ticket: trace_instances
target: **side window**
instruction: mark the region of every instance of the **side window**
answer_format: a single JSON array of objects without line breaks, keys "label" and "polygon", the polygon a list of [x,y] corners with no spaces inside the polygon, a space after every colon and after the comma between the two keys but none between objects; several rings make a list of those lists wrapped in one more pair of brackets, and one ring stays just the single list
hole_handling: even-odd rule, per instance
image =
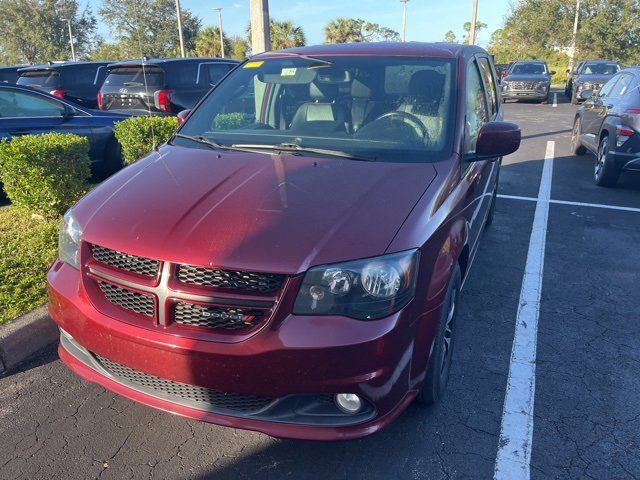
[{"label": "side window", "polygon": [[602,88],[599,93],[599,97],[607,97],[613,89],[616,84],[621,77],[622,75],[621,76],[620,74],[615,76],[605,84]]},{"label": "side window", "polygon": [[495,80],[491,66],[487,58],[482,57],[477,60],[481,70],[482,77],[487,94],[491,116],[495,115],[498,110],[498,103],[499,103]]},{"label": "side window", "polygon": [[620,97],[625,95],[629,89],[630,86],[633,79],[632,75],[624,74],[615,85],[613,89],[611,90],[610,97]]},{"label": "side window", "polygon": [[0,117],[51,117],[64,115],[64,107],[57,102],[41,96],[6,90],[0,91]]},{"label": "side window", "polygon": [[481,128],[488,120],[488,113],[485,101],[485,94],[482,86],[482,82],[476,61],[471,61],[467,67],[466,100],[466,121],[465,144],[465,153],[470,153],[474,152],[478,135]]},{"label": "side window", "polygon": [[175,86],[180,87],[195,88],[197,76],[198,74],[199,64],[194,62],[178,62],[178,63],[173,70],[172,79]]},{"label": "side window", "polygon": [[204,85],[212,86],[217,84],[228,72],[232,67],[231,65],[223,63],[207,63],[205,64],[201,64],[200,71],[199,84]]}]

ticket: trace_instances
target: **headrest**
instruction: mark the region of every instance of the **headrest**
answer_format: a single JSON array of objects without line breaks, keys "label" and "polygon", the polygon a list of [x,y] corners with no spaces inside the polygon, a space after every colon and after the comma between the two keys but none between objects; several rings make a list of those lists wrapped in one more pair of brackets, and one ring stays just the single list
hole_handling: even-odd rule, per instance
[{"label": "headrest", "polygon": [[309,83],[309,92],[312,99],[317,101],[320,100],[328,100],[332,101],[336,99],[338,92],[338,86],[334,84],[324,83],[319,84],[317,83]]},{"label": "headrest", "polygon": [[414,73],[411,78],[409,83],[408,92],[410,96],[423,98],[429,100],[438,101],[442,98],[445,75],[432,70],[421,70]]},{"label": "headrest", "polygon": [[373,91],[370,87],[366,85],[361,81],[357,79],[354,79],[351,86],[351,96],[355,98],[367,98],[367,99],[372,97]]}]

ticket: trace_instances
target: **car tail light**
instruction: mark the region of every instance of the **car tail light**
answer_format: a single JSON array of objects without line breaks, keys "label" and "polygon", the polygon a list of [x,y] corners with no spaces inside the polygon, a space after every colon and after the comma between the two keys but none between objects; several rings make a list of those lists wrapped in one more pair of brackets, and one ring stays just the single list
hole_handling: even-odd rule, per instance
[{"label": "car tail light", "polygon": [[172,110],[171,105],[171,98],[172,90],[159,90],[154,93],[154,100],[155,108],[160,111],[167,113],[171,113]]},{"label": "car tail light", "polygon": [[96,96],[98,109],[102,110],[103,108],[103,96],[101,91],[98,91],[97,95]]},{"label": "car tail light", "polygon": [[58,98],[59,98],[63,99],[68,91],[69,90],[61,89],[55,89],[51,91],[50,90],[50,94]]},{"label": "car tail light", "polygon": [[190,110],[182,110],[177,114],[178,124],[181,125],[185,122],[187,118],[190,113]]},{"label": "car tail light", "polygon": [[629,108],[626,113],[634,115],[640,115],[640,108]]},{"label": "car tail light", "polygon": [[616,125],[616,147],[620,147],[630,139],[635,133],[633,129],[625,125]]}]

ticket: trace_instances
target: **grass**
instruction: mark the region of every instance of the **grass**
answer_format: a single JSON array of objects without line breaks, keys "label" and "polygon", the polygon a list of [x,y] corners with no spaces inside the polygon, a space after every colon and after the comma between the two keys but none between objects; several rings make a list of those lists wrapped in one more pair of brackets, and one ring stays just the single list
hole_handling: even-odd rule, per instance
[{"label": "grass", "polygon": [[59,223],[57,220],[45,220],[32,218],[30,214],[12,206],[0,208],[0,324],[5,323],[44,304],[47,294],[45,277],[46,271],[57,255],[57,239]]}]

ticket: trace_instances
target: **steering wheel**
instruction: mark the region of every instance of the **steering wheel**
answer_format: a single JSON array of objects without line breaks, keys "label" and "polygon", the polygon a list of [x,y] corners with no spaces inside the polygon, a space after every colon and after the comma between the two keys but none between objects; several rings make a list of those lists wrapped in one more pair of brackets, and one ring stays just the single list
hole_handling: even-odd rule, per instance
[{"label": "steering wheel", "polygon": [[371,122],[369,125],[372,125],[376,122],[384,120],[392,119],[396,118],[414,128],[420,139],[424,139],[428,137],[428,132],[426,127],[422,121],[416,116],[410,113],[401,111],[390,111],[380,116]]}]

